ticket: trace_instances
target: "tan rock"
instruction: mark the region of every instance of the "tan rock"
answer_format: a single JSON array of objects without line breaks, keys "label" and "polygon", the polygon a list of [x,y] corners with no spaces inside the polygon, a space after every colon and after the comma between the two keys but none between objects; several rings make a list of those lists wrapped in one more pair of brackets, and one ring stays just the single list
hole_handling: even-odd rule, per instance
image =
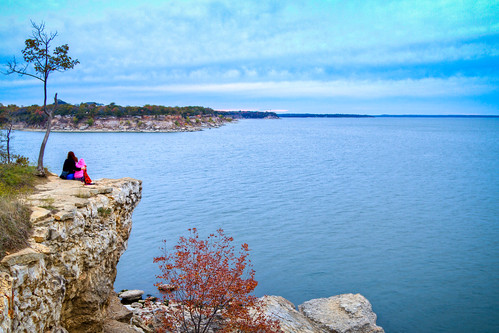
[{"label": "tan rock", "polygon": [[136,329],[132,326],[128,324],[114,320],[106,320],[104,323],[103,328],[103,332],[106,333],[134,333],[143,332]]},{"label": "tan rock", "polygon": [[33,238],[35,242],[40,243],[46,240],[48,236],[48,230],[49,229],[41,227],[43,228],[37,228],[33,231],[32,238]]},{"label": "tan rock", "polygon": [[67,212],[69,211],[61,211],[55,214],[54,215],[55,220],[62,221],[64,221],[70,219],[74,217],[74,213],[73,211]]},{"label": "tan rock", "polygon": [[30,220],[32,223],[37,222],[46,218],[50,216],[51,215],[51,211],[47,209],[40,207],[33,207],[32,209],[32,213],[30,219]]},{"label": "tan rock", "polygon": [[297,311],[294,304],[280,296],[263,296],[261,299],[265,305],[265,314],[271,318],[279,321],[281,328],[284,333],[317,333],[322,331],[317,327],[301,313]]},{"label": "tan rock", "polygon": [[363,296],[359,294],[343,294],[326,298],[314,299],[306,302],[299,306],[300,313],[302,313],[325,332],[342,333],[384,333],[383,329],[376,325],[376,314],[372,311],[372,307],[369,301]]},{"label": "tan rock", "polygon": [[37,261],[41,260],[44,256],[44,254],[37,251],[31,248],[26,248],[14,253],[6,256],[2,259],[1,263],[5,266],[22,265],[26,265],[31,263]]},{"label": "tan rock", "polygon": [[109,319],[127,323],[130,322],[131,317],[132,319],[133,312],[127,309],[120,301],[117,295],[115,294],[110,297],[110,300],[109,305],[107,311],[107,316]]}]

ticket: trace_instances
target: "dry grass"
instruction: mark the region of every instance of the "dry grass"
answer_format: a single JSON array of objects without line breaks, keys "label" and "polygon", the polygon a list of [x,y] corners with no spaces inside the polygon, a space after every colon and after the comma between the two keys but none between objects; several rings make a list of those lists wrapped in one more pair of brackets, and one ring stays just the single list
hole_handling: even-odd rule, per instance
[{"label": "dry grass", "polygon": [[30,209],[20,203],[17,199],[7,198],[0,198],[0,258],[3,258],[7,254],[14,252],[27,246],[28,244],[27,240],[30,234],[31,229],[30,216],[31,212]]},{"label": "dry grass", "polygon": [[10,164],[0,164],[0,259],[6,255],[21,249],[28,245],[28,240],[31,230],[30,216],[31,212],[29,208],[22,204],[19,199],[24,195],[33,191],[35,183],[40,182],[35,175],[35,167],[29,166],[23,163],[17,164],[12,163]]}]

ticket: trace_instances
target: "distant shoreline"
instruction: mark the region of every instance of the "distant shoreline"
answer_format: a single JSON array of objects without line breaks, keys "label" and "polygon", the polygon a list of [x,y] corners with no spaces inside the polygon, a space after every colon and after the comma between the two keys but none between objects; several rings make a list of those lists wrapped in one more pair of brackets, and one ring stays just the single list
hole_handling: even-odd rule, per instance
[{"label": "distant shoreline", "polygon": [[416,115],[412,114],[406,115],[372,115],[350,114],[312,114],[306,113],[304,114],[277,114],[279,118],[499,118],[499,115]]},{"label": "distant shoreline", "polygon": [[412,118],[499,118],[499,115],[377,115],[373,117],[393,117]]}]

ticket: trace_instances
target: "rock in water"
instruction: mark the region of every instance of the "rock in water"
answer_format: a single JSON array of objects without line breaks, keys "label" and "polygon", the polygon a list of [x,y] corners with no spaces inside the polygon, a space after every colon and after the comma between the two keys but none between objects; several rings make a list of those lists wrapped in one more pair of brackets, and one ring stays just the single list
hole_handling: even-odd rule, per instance
[{"label": "rock in water", "polygon": [[140,290],[127,290],[129,291],[120,292],[118,296],[122,299],[122,303],[129,304],[137,301],[142,299],[142,295],[144,294],[144,291]]},{"label": "rock in water", "polygon": [[306,302],[299,306],[299,311],[326,332],[339,333],[384,333],[384,329],[376,325],[376,314],[372,311],[372,307],[369,301],[363,296],[359,294],[341,294],[343,295],[334,296],[327,298],[314,299]]}]

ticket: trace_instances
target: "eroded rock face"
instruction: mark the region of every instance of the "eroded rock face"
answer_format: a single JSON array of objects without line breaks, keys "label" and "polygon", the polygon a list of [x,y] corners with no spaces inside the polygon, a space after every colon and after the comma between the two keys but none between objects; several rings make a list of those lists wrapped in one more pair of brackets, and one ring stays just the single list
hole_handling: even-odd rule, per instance
[{"label": "eroded rock face", "polygon": [[63,180],[51,175],[48,182],[38,187],[38,192],[26,199],[33,208],[31,219],[33,226],[33,235],[30,241],[30,247],[4,257],[0,265],[0,332],[62,332],[66,330],[70,332],[102,332],[106,313],[111,298],[114,294],[113,285],[116,275],[116,266],[120,257],[126,248],[132,225],[131,214],[141,198],[141,181],[129,178],[115,180],[107,179],[97,180],[96,185],[86,186],[77,181]]},{"label": "eroded rock face", "polygon": [[306,302],[299,306],[299,310],[316,325],[325,332],[342,333],[384,333],[383,329],[376,325],[376,314],[372,311],[372,307],[369,301],[363,296],[359,294],[341,294],[343,295],[334,296],[327,298],[314,299]]},{"label": "eroded rock face", "polygon": [[272,319],[278,320],[282,330],[286,333],[316,333],[323,332],[301,313],[296,310],[295,305],[286,299],[280,296],[265,296],[259,299],[264,303],[266,315]]}]

